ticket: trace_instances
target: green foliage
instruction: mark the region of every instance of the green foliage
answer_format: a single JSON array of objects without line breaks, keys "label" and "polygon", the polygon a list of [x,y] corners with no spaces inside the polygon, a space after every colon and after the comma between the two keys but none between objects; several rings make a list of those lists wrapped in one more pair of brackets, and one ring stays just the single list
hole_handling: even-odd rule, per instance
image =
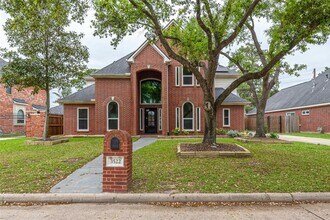
[{"label": "green foliage", "polygon": [[221,128],[216,128],[216,134],[219,135],[227,135],[225,134],[229,131],[227,129]]},{"label": "green foliage", "polygon": [[178,136],[180,133],[180,129],[178,128],[176,128],[172,130],[172,133],[176,136]]},{"label": "green foliage", "polygon": [[240,135],[238,131],[236,130],[229,130],[227,133],[227,135],[233,138],[236,137],[240,137]]},{"label": "green foliage", "polygon": [[271,132],[269,135],[270,138],[277,139],[279,138],[279,135],[277,133]]},{"label": "green foliage", "polygon": [[181,133],[184,135],[189,135],[189,132],[183,129],[182,131],[181,129]]}]

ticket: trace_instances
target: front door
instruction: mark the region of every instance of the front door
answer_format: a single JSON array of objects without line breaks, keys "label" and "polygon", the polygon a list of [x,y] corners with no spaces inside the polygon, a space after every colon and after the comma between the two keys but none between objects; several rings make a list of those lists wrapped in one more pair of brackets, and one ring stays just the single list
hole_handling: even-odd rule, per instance
[{"label": "front door", "polygon": [[145,133],[148,134],[157,133],[157,108],[146,108],[145,111]]}]

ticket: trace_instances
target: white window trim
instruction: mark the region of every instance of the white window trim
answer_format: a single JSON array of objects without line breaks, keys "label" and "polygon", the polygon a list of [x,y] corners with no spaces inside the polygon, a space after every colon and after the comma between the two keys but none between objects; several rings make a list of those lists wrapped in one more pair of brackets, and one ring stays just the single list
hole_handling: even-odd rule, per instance
[{"label": "white window trim", "polygon": [[117,103],[118,111],[118,123],[117,121],[118,125],[118,129],[115,130],[120,130],[120,107],[118,102],[114,100],[112,100],[108,102],[107,107],[106,115],[107,121],[107,131],[111,131],[115,129],[109,129],[109,116],[108,118],[109,114],[108,113],[109,109],[109,105],[112,101],[113,102]]},{"label": "white window trim", "polygon": [[[77,110],[77,131],[82,132],[88,132],[89,130],[89,107],[78,107]],[[85,109],[87,110],[87,129],[79,129],[79,110],[82,110]]]},{"label": "white window trim", "polygon": [[295,112],[286,112],[286,116],[296,115],[295,114]]},{"label": "white window trim", "polygon": [[310,114],[310,110],[302,110],[302,115],[305,116],[309,116]]},{"label": "white window trim", "polygon": [[180,107],[176,107],[175,110],[175,128],[181,129],[180,128]]},{"label": "white window trim", "polygon": [[162,86],[162,81],[160,79],[154,78],[145,78],[147,79],[140,80],[140,86],[139,93],[140,99],[139,97],[140,101],[139,100],[141,106],[142,105],[162,105],[162,88],[161,89],[161,102],[159,103],[142,103],[142,82],[145,81],[159,81],[161,85],[161,88]]},{"label": "white window trim", "polygon": [[178,87],[180,86],[180,74],[181,70],[180,72],[181,67],[180,66],[176,66],[175,69],[175,86]]},{"label": "white window trim", "polygon": [[[194,104],[192,102],[188,101],[187,101],[183,103],[182,108],[182,129],[186,131],[194,131],[194,123],[195,125],[194,120],[195,120],[194,115],[195,113],[194,108]],[[192,106],[192,112],[193,110],[192,114],[193,118],[184,118],[184,106],[186,103],[190,103]],[[185,129],[184,126],[184,120],[187,119],[192,120],[192,129]]]},{"label": "white window trim", "polygon": [[[231,119],[230,114],[231,116],[230,112],[231,113],[229,108],[224,108],[223,111],[223,127],[230,127],[231,125]],[[228,125],[225,125],[225,111],[228,110]]]},{"label": "white window trim", "polygon": [[139,110],[140,124],[140,131],[144,131],[144,108],[140,108]]},{"label": "white window trim", "polygon": [[183,73],[184,67],[182,66],[181,70],[181,74],[182,78],[181,76],[181,82],[182,86],[194,86],[194,75],[195,74],[191,73],[192,83],[190,84],[184,84],[184,79],[183,81],[184,77],[184,74]]},{"label": "white window trim", "polygon": [[158,108],[158,130],[161,131],[162,131],[162,108]]},{"label": "white window trim", "polygon": [[196,129],[197,131],[201,131],[201,116],[200,118],[201,114],[200,111],[200,107],[197,107],[196,110]]},{"label": "white window trim", "polygon": [[[14,125],[18,126],[22,126],[26,125],[26,119],[25,110],[21,108],[19,108],[18,110],[17,108],[16,114],[14,118]],[[23,118],[24,122],[22,123],[18,123],[18,113],[20,110],[24,112],[23,113],[24,119]]]}]

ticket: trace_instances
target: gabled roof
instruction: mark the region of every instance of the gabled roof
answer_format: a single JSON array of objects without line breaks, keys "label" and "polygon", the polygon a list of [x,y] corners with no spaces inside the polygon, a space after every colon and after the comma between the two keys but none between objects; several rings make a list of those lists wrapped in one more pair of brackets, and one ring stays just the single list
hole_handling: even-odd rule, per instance
[{"label": "gabled roof", "polygon": [[93,84],[79,91],[61,99],[57,100],[58,103],[94,103],[95,101],[95,84]]},{"label": "gabled roof", "polygon": [[217,67],[216,71],[216,75],[222,75],[235,76],[239,76],[239,73],[237,71],[230,69],[227,67],[223,66],[219,64]]},{"label": "gabled roof", "polygon": [[50,108],[50,114],[63,115],[64,113],[64,109],[63,105],[60,105]]},{"label": "gabled roof", "polygon": [[13,102],[19,104],[29,104],[23,99],[17,98],[13,98]]},{"label": "gabled roof", "polygon": [[[330,104],[330,69],[320,74],[313,80],[289,87],[280,91],[268,99],[266,107],[266,112],[294,109],[295,108],[300,108],[312,106],[317,105],[325,105]],[[250,114],[256,114],[256,108],[247,113]]]},{"label": "gabled roof", "polygon": [[125,75],[130,74],[130,66],[127,60],[134,52],[131,53],[125,56],[105,67],[93,73],[91,76],[95,77],[107,75]]},{"label": "gabled roof", "polygon": [[36,105],[37,104],[32,104],[32,107],[37,110],[41,111],[45,111],[46,110],[46,106]]},{"label": "gabled roof", "polygon": [[149,45],[160,55],[164,58],[164,63],[170,62],[171,61],[169,57],[163,52],[160,49],[156,44],[148,42],[149,41],[145,41],[131,56],[127,59],[127,62],[132,63],[134,63],[134,60],[137,55],[142,51],[143,51],[143,49]]},{"label": "gabled roof", "polygon": [[[239,104],[243,105],[251,103],[250,102],[232,93],[227,97],[226,98],[222,104],[227,104],[225,105],[234,104]],[[225,89],[223,88],[215,88],[215,97],[217,97],[222,94]]]}]

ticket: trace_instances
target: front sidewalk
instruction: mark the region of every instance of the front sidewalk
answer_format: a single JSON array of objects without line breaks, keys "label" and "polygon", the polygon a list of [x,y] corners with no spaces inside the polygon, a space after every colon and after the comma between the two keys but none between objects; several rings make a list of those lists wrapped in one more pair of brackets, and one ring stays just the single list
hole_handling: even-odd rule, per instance
[{"label": "front sidewalk", "polygon": [[288,135],[279,135],[279,139],[281,139],[287,141],[299,142],[315,144],[325,145],[330,146],[330,139],[315,138],[309,137],[294,136]]}]

